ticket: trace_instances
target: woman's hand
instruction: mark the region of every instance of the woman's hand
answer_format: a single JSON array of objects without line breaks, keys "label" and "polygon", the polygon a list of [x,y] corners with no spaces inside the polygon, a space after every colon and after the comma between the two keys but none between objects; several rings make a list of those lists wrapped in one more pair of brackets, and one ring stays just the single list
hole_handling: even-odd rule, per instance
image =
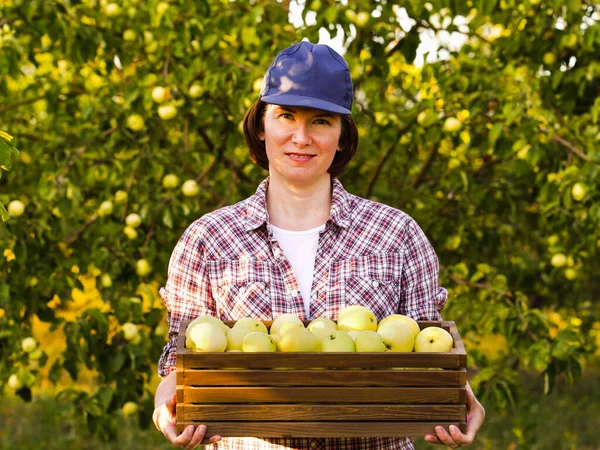
[{"label": "woman's hand", "polygon": [[430,434],[425,435],[425,440],[435,444],[446,445],[453,449],[470,445],[473,441],[479,429],[483,423],[485,416],[485,411],[481,403],[477,400],[468,383],[466,384],[467,399],[467,419],[466,434],[462,433],[459,428],[452,425],[450,427],[450,435],[441,425],[435,428],[437,437]]},{"label": "woman's hand", "polygon": [[156,428],[163,433],[168,440],[175,445],[187,449],[193,449],[200,444],[204,445],[213,444],[221,440],[221,436],[216,435],[209,438],[205,438],[206,426],[202,425],[197,426],[194,431],[194,425],[187,426],[181,434],[177,435],[176,422],[176,394],[174,393],[166,402],[161,404],[154,410],[153,419]]}]

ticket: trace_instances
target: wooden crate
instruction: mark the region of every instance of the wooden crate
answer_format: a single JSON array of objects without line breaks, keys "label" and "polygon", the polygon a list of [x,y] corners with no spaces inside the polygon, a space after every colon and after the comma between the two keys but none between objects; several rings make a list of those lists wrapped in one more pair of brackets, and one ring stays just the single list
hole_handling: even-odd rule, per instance
[{"label": "wooden crate", "polygon": [[[387,352],[383,353],[200,353],[185,349],[185,331],[189,322],[182,323],[177,346],[177,428],[179,433],[188,425],[206,424],[208,436],[218,434],[224,437],[364,437],[421,437],[434,432],[434,427],[455,425],[466,432],[466,368],[467,356],[455,323],[451,321],[418,321],[419,327],[439,326],[450,332],[454,340],[454,348],[448,353]],[[231,327],[235,322],[224,322]],[[271,322],[264,322],[270,328]]]}]

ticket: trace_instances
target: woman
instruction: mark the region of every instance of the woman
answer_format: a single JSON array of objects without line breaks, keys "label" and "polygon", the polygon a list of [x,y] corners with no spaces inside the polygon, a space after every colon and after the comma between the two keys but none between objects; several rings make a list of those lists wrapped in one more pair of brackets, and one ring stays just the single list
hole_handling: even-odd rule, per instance
[{"label": "woman", "polygon": [[[438,285],[438,259],[428,240],[413,219],[399,210],[348,194],[335,177],[343,171],[358,149],[358,135],[351,113],[353,93],[349,70],[343,58],[327,46],[302,42],[280,52],[265,75],[260,97],[249,110],[244,121],[244,131],[253,161],[269,171],[269,176],[248,199],[205,215],[190,226],[182,236],[171,257],[167,285],[159,292],[168,310],[170,337],[159,363],[159,373],[163,379],[156,393],[154,419],[156,426],[173,444],[186,448],[219,442],[220,436],[205,437],[206,427],[191,427],[178,436],[175,427],[175,342],[181,320],[190,320],[201,314],[211,314],[226,321],[249,316],[269,321],[284,313],[294,313],[304,320],[319,317],[335,319],[342,308],[350,304],[363,304],[373,310],[379,319],[394,313],[406,314],[417,320],[441,320],[440,312],[447,300],[447,291]],[[316,448],[331,449],[413,449],[412,439],[406,438],[324,439],[282,439],[226,438],[217,448],[254,449]],[[484,410],[468,388],[468,422],[466,435],[457,430],[450,435],[441,428],[435,436],[427,435],[426,440],[457,448],[471,443],[484,418]]]}]

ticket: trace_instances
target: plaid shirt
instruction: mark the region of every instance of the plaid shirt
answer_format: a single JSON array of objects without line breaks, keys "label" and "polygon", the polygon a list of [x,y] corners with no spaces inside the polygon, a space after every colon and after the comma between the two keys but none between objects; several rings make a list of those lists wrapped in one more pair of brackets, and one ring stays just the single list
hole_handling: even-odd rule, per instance
[{"label": "plaid shirt", "polygon": [[[310,313],[306,314],[300,290],[291,265],[273,236],[268,217],[266,195],[269,181],[268,177],[248,199],[205,215],[193,223],[182,235],[171,256],[166,286],[160,289],[160,295],[167,308],[167,318],[170,327],[169,338],[159,362],[159,374],[162,378],[175,369],[177,337],[181,320],[190,320],[201,314],[209,314],[225,320],[235,320],[249,316],[268,321],[284,313],[296,313],[302,320],[324,316],[335,321],[340,310],[348,305],[361,304],[369,307],[380,320],[387,315],[400,313],[418,320],[441,320],[440,312],[447,301],[447,291],[439,285],[437,255],[423,232],[412,218],[397,209],[349,194],[337,179],[332,180],[332,201],[330,217],[319,237],[311,295]],[[407,450],[415,448],[410,438],[312,439],[223,438],[221,442],[209,448],[248,449],[307,449],[347,450],[392,449]]]}]

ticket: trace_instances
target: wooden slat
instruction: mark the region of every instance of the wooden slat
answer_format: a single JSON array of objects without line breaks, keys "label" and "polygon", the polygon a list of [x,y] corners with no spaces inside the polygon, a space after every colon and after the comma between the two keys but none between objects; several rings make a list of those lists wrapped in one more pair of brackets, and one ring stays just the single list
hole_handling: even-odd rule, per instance
[{"label": "wooden slat", "polygon": [[200,370],[184,369],[180,374],[178,371],[178,383],[190,386],[348,386],[390,386],[464,386],[466,382],[466,369],[452,370],[417,370],[413,369],[401,370],[319,370],[317,375],[314,370]]},{"label": "wooden slat", "polygon": [[455,322],[451,322],[450,330],[449,331],[453,338],[454,342],[454,346],[456,350],[459,355],[460,365],[462,367],[467,367],[467,354],[461,337],[456,326]]},{"label": "wooden slat", "polygon": [[[247,436],[267,438],[283,438],[338,437],[423,437],[429,433],[434,434],[434,427],[441,425],[448,430],[450,425],[454,425],[466,432],[466,422],[438,422],[434,421],[422,422],[384,422],[378,421],[374,422],[362,421],[340,422],[213,422],[203,422],[207,427],[206,436],[219,435],[223,437],[242,437]],[[182,422],[177,424],[178,433],[181,433],[186,426],[199,424],[190,422]]]},{"label": "wooden slat", "polygon": [[178,420],[187,421],[226,421],[230,420],[241,421],[354,421],[362,420],[379,421],[466,421],[466,405],[363,405],[359,404],[343,405],[312,405],[290,404],[276,405],[264,404],[250,405],[246,404],[224,405],[184,405],[176,411]]},{"label": "wooden slat", "polygon": [[238,353],[194,352],[186,349],[178,352],[178,358],[182,358],[185,368],[199,369],[218,368],[246,368],[250,369],[271,368],[275,369],[286,368],[304,369],[327,368],[365,368],[378,369],[396,367],[423,367],[457,369],[461,367],[461,355],[454,353],[425,353],[403,352],[361,353],[312,353],[308,352],[288,353],[281,352],[271,353]]},{"label": "wooden slat", "polygon": [[396,388],[380,387],[351,388],[343,387],[296,387],[292,388],[278,387],[186,387],[184,394],[184,403],[334,403],[338,404],[347,403],[411,403],[424,404],[452,403],[459,404],[466,403],[466,388],[457,388],[435,387],[428,388],[422,387]]}]

